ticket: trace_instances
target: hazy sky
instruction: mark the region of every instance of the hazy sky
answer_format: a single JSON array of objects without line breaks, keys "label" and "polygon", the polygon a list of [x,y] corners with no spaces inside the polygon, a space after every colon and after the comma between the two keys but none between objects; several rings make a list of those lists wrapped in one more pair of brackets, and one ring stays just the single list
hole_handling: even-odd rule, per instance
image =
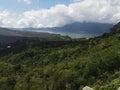
[{"label": "hazy sky", "polygon": [[120,16],[120,0],[0,0],[0,26],[5,27],[13,27],[17,28],[30,27],[37,27],[35,28],[44,27],[51,27],[62,26],[70,23],[77,22],[84,22],[84,21],[88,22],[92,22],[109,23],[115,23],[119,22]]}]

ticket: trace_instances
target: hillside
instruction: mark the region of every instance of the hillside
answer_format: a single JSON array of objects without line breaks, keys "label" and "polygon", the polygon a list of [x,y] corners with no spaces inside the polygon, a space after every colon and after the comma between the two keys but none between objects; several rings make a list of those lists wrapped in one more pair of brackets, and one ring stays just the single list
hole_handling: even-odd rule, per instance
[{"label": "hillside", "polygon": [[[0,47],[0,90],[81,90],[85,86],[89,86],[95,89],[96,90],[116,90],[119,86],[120,80],[119,75],[120,77],[120,23],[119,23],[112,28],[111,28],[110,32],[106,33],[101,36],[95,38],[87,39],[89,40],[83,39],[67,41],[34,41],[20,41],[9,44],[1,44]],[[12,46],[9,49],[8,46]]]},{"label": "hillside", "polygon": [[92,23],[87,22],[89,23],[85,22],[81,23],[77,22],[75,23],[69,24],[62,27],[57,27],[52,29],[54,30],[62,32],[64,31],[65,32],[70,32],[75,33],[86,32],[90,34],[95,34],[99,35],[105,33],[106,31],[107,33],[109,29],[113,27],[113,24],[105,23],[94,23],[90,22]]},{"label": "hillside", "polygon": [[62,36],[59,34],[54,34],[46,33],[38,32],[24,31],[15,30],[4,28],[0,28],[0,43],[7,43],[14,42],[20,40],[34,40],[49,41],[57,41],[55,40],[59,41],[68,40],[71,38],[67,36]]},{"label": "hillside", "polygon": [[94,23],[90,22],[92,23],[87,22],[83,22],[79,23],[80,22],[76,22],[74,23],[68,24],[64,26],[59,27],[45,28],[24,28],[19,30],[33,31],[48,32],[56,33],[64,35],[68,35],[73,38],[84,38],[82,37],[87,38],[101,35],[106,32],[108,32],[109,29],[113,27],[113,24],[105,23]]}]

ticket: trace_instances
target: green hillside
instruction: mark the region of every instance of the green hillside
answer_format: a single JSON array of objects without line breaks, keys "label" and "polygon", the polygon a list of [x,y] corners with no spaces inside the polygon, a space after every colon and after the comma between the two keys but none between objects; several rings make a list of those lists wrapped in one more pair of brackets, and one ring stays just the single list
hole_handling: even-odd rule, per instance
[{"label": "green hillside", "polygon": [[14,42],[20,40],[18,41],[23,40],[34,40],[49,41],[61,41],[66,40],[64,41],[69,40],[72,39],[68,36],[63,36],[59,34],[54,34],[50,33],[38,32],[26,31],[14,30],[5,28],[1,28],[0,26],[0,43],[7,43]]},{"label": "green hillside", "polygon": [[[106,33],[99,37],[89,39],[89,40],[84,39],[65,41],[64,42],[60,41],[48,41],[50,42],[44,41],[20,41],[6,45],[2,44],[0,46],[0,90],[81,90],[85,86],[89,86],[96,90],[117,90],[117,89],[120,85],[120,23],[116,25],[111,29],[109,33]],[[10,47],[7,46],[12,46]]]}]

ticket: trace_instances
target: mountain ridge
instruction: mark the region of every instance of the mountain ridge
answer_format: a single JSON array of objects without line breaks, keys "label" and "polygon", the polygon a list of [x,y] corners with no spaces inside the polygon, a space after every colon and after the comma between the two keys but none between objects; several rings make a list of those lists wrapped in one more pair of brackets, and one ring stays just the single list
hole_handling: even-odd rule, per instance
[{"label": "mountain ridge", "polygon": [[[87,38],[101,35],[106,32],[108,32],[109,29],[113,27],[114,24],[104,23],[91,23],[87,22],[89,23],[85,22],[83,23],[75,22],[75,23],[64,25],[66,26],[58,27],[44,28],[22,28],[19,30],[25,30],[36,32],[34,31],[39,32],[44,32],[55,33],[65,35],[67,35],[73,38],[84,38],[82,37]],[[75,37],[76,36],[78,37]]]},{"label": "mountain ridge", "polygon": [[54,41],[58,40],[59,41],[70,40],[71,38],[67,36],[63,36],[59,34],[53,34],[41,32],[36,32],[28,31],[24,31],[14,30],[6,28],[0,28],[0,41],[1,43],[6,42],[10,42],[8,43],[13,42],[14,42],[18,40],[34,40],[49,41]]},{"label": "mountain ridge", "polygon": [[[0,81],[0,89],[3,90],[57,90],[82,90],[85,86],[89,86],[93,88],[95,90],[116,90],[119,88],[120,82],[120,24],[118,23],[108,32],[107,33],[95,38],[86,39],[80,40],[82,39],[67,41],[61,41],[63,42],[57,41],[18,41],[13,43],[7,44],[0,44],[0,76],[1,74]],[[9,44],[12,48],[7,48]]]}]

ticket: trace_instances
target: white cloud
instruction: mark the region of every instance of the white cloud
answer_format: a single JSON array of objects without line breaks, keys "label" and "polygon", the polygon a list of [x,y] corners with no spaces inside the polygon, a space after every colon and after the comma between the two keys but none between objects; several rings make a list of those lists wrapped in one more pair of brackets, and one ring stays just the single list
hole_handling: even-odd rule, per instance
[{"label": "white cloud", "polygon": [[71,0],[71,2],[79,2],[84,0]]},{"label": "white cloud", "polygon": [[8,20],[7,22],[6,18],[9,16],[9,12],[6,10],[1,12],[0,13],[0,26],[4,25],[9,22]]},{"label": "white cloud", "polygon": [[31,4],[33,2],[30,0],[17,0],[18,2],[22,2],[21,1],[26,3],[27,4]]},{"label": "white cloud", "polygon": [[[19,17],[17,18],[8,19],[11,18],[12,15],[11,14],[7,14],[8,17],[7,18],[9,22],[9,25],[5,24],[7,23],[2,23],[6,26],[13,27],[51,27],[62,26],[69,23],[78,22],[85,22],[83,21],[89,22],[93,22],[116,23],[120,20],[120,1],[118,0],[81,0],[79,1],[77,0],[77,2],[74,2],[70,4],[67,6],[63,4],[59,4],[48,9],[44,9],[36,10],[26,11],[22,14],[15,17]],[[0,18],[2,18],[2,20],[6,20],[2,15],[2,13],[4,17],[5,12],[0,12]]]},{"label": "white cloud", "polygon": [[33,3],[29,0],[25,0],[23,1],[27,3],[28,4],[29,4]]},{"label": "white cloud", "polygon": [[8,12],[10,11],[5,10],[4,11],[0,11],[0,27],[17,27],[15,26],[20,27],[16,25],[16,21],[17,23],[20,18],[15,16],[17,16],[17,15],[13,13]]}]

